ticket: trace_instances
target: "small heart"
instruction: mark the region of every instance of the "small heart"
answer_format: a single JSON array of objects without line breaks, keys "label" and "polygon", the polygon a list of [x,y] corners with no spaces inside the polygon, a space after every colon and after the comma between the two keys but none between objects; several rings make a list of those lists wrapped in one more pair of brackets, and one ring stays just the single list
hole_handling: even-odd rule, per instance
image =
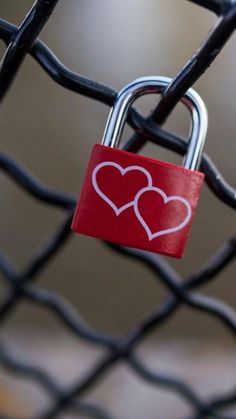
[{"label": "small heart", "polygon": [[[152,178],[149,172],[144,168],[140,166],[129,166],[124,168],[117,163],[110,161],[106,161],[97,165],[94,169],[92,175],[92,183],[94,188],[97,193],[114,211],[117,216],[121,214],[125,210],[134,205],[134,200],[130,201],[123,205],[119,207],[114,203],[112,199],[107,196],[98,185],[97,179],[97,175],[102,168],[106,167],[110,167],[114,168],[120,172],[121,176],[123,176],[133,171],[141,172],[146,176],[147,180],[147,184],[149,188],[152,186]],[[117,194],[122,193],[122,190],[117,190]],[[134,195],[135,197],[136,192],[135,190]]]},{"label": "small heart", "polygon": [[[149,241],[161,236],[164,235],[176,232],[184,228],[190,220],[192,215],[192,209],[190,203],[184,198],[180,196],[167,196],[165,192],[161,188],[150,186],[152,187],[146,187],[141,189],[137,194],[134,201],[134,211],[137,218],[145,230],[147,234]],[[140,199],[144,197],[144,193],[145,194],[151,192],[157,193],[167,207],[161,210],[163,211],[171,211],[172,207],[172,213],[166,213],[167,220],[175,218],[177,213],[179,214],[179,209],[175,208],[173,213],[173,207],[170,205],[168,209],[168,204],[173,203],[180,203],[185,208],[186,216],[185,214],[180,222],[177,221],[177,225],[156,231],[152,232],[147,220],[147,215],[153,218],[155,215],[155,210],[153,207],[153,201],[152,204],[151,210],[145,207],[146,212],[145,216],[139,209]]]}]

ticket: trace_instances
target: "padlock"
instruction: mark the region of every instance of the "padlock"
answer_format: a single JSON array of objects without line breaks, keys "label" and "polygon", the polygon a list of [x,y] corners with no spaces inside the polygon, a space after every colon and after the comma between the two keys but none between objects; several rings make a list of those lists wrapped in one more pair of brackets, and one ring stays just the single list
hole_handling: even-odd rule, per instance
[{"label": "padlock", "polygon": [[161,93],[171,80],[165,77],[144,77],[136,80],[125,87],[119,93],[109,116],[102,143],[94,145],[88,166],[80,198],[76,208],[71,228],[76,232],[95,237],[122,245],[137,248],[178,258],[182,257],[186,242],[195,212],[204,178],[204,174],[197,170],[200,164],[206,135],[208,120],[207,111],[204,103],[200,97],[193,89],[189,89],[181,100],[191,112],[192,120],[191,129],[187,152],[182,166],[176,165],[126,151],[117,148],[120,140],[129,108],[136,98],[145,94]]}]

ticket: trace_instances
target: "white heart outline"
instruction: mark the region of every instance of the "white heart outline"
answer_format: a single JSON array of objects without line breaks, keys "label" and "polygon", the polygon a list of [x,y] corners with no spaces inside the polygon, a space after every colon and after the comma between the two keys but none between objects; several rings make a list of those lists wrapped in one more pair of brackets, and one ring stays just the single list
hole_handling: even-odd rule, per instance
[{"label": "white heart outline", "polygon": [[[135,197],[134,204],[134,211],[137,218],[145,230],[148,236],[149,241],[153,240],[153,239],[167,234],[176,232],[180,230],[185,227],[191,218],[192,214],[192,209],[190,203],[184,198],[180,196],[176,195],[168,197],[164,191],[160,188],[151,186],[152,187],[147,187],[143,188],[139,191]],[[138,202],[140,198],[143,193],[148,191],[153,191],[159,193],[162,197],[165,204],[171,201],[180,201],[186,206],[187,210],[187,215],[181,223],[174,227],[167,229],[162,230],[152,233],[148,225],[142,217],[138,208]]]},{"label": "white heart outline", "polygon": [[98,185],[96,177],[99,170],[104,167],[109,166],[116,167],[114,168],[118,169],[122,176],[124,176],[127,172],[134,171],[132,170],[140,171],[146,175],[148,182],[148,188],[152,187],[152,178],[149,172],[144,168],[142,166],[134,165],[124,168],[120,165],[117,163],[110,161],[106,161],[97,165],[94,169],[92,175],[92,183],[94,188],[97,193],[114,211],[117,216],[119,216],[122,212],[128,208],[133,206],[134,204],[134,200],[129,202],[126,204],[118,208],[113,202],[113,201],[106,196],[101,190]]}]

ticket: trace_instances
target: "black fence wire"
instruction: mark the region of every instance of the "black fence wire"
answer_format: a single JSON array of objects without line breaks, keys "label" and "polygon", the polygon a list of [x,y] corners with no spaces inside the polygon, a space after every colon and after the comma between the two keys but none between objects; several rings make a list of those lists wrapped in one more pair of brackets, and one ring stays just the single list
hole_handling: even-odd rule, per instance
[{"label": "black fence wire", "polygon": [[[72,386],[66,388],[59,385],[48,373],[33,365],[29,365],[14,357],[4,343],[0,342],[0,365],[5,370],[38,384],[50,395],[53,401],[48,410],[36,413],[33,419],[43,419],[56,418],[69,408],[83,417],[102,419],[112,419],[112,415],[102,408],[83,401],[83,396],[105,374],[121,361],[129,365],[135,374],[152,384],[176,393],[192,406],[192,419],[209,418],[234,419],[228,415],[224,414],[224,410],[236,404],[236,386],[227,394],[222,389],[222,395],[206,400],[200,396],[184,382],[149,370],[135,352],[136,346],[168,319],[182,304],[215,317],[234,335],[236,334],[236,314],[231,307],[216,299],[192,291],[202,285],[214,280],[221,271],[233,261],[236,253],[236,237],[230,238],[204,265],[183,281],[178,274],[163,258],[137,250],[124,248],[106,243],[108,248],[147,266],[160,282],[161,280],[169,291],[169,297],[150,314],[123,337],[115,338],[91,328],[84,323],[71,305],[56,293],[36,286],[34,282],[45,267],[69,239],[72,214],[76,203],[75,197],[68,194],[53,190],[43,184],[17,162],[8,155],[0,154],[0,167],[6,174],[32,197],[48,205],[62,208],[66,214],[65,220],[48,242],[29,263],[22,272],[18,272],[1,250],[0,253],[0,269],[9,288],[7,293],[0,301],[0,319],[1,325],[15,309],[19,301],[25,300],[43,307],[53,312],[70,331],[78,338],[107,349],[105,356]],[[147,140],[184,155],[187,144],[185,139],[163,130],[161,126],[184,94],[212,63],[232,34],[236,25],[236,2],[232,0],[189,0],[212,11],[217,15],[217,21],[205,42],[175,77],[164,92],[152,114],[145,119],[135,109],[131,110],[128,121],[135,133],[126,143],[125,148],[134,152],[138,152]],[[8,91],[27,53],[29,53],[55,82],[72,91],[112,106],[117,93],[110,88],[73,72],[64,66],[47,46],[37,38],[59,0],[37,0],[19,27],[0,19],[0,38],[6,43],[6,51],[1,61],[0,76],[0,96],[2,100]],[[209,157],[205,154],[200,168],[205,172],[207,185],[220,200],[232,208],[236,208],[236,189],[228,184]],[[1,412],[0,417],[6,419],[7,415]],[[157,419],[161,419],[157,411]]]}]

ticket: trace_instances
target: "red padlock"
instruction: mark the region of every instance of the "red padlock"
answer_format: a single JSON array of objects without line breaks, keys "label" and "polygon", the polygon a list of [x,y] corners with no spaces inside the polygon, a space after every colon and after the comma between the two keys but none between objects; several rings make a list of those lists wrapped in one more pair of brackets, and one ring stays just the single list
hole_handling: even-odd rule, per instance
[{"label": "red padlock", "polygon": [[146,250],[179,258],[183,255],[185,245],[195,212],[204,178],[204,174],[196,170],[200,164],[206,133],[208,120],[206,107],[200,97],[193,89],[189,89],[181,101],[190,109],[192,117],[192,128],[188,148],[183,167],[117,149],[129,108],[135,99],[143,94],[160,93],[170,82],[170,78],[158,77],[144,77],[136,80],[124,88],[118,95],[109,117],[103,139],[102,145],[96,144],[93,149],[87,170],[81,194],[72,223],[72,229],[76,232],[92,236],[122,245]]}]

